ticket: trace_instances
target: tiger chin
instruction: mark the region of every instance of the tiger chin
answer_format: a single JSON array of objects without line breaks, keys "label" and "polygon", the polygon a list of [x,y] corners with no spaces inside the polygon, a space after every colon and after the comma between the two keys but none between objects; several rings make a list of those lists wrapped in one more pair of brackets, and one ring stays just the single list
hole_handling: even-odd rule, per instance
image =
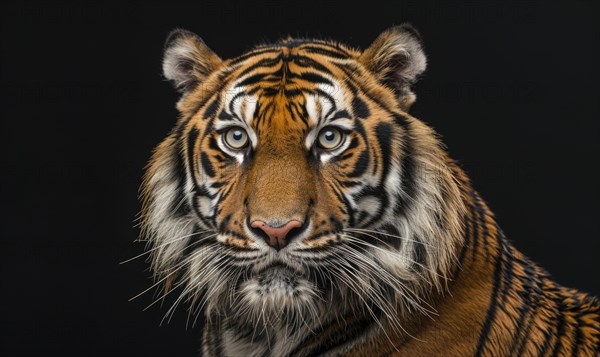
[{"label": "tiger chin", "polygon": [[426,68],[426,58],[418,33],[407,24],[386,30],[364,51],[331,41],[290,38],[258,46],[233,59],[221,59],[197,35],[181,30],[173,31],[166,42],[163,64],[164,75],[182,95],[177,105],[180,116],[172,131],[153,153],[142,184],[142,236],[149,242],[153,273],[166,294],[176,290],[189,303],[190,313],[203,318],[202,353],[207,356],[282,356],[345,355],[444,356],[599,355],[600,305],[595,297],[555,284],[546,272],[515,249],[505,237],[485,202],[480,197],[461,168],[449,157],[434,130],[408,113],[416,98],[411,87]]}]

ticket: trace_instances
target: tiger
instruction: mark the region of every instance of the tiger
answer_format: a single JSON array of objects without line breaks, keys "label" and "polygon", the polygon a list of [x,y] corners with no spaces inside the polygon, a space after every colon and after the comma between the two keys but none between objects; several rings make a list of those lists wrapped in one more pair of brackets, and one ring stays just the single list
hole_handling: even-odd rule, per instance
[{"label": "tiger", "polygon": [[142,239],[147,241],[152,272],[163,296],[176,291],[176,302],[187,304],[189,317],[201,320],[201,355],[212,356],[595,356],[600,350],[600,303],[596,297],[555,283],[546,271],[518,251],[503,233],[488,206],[474,188],[464,170],[449,155],[437,132],[408,112],[416,99],[413,87],[428,63],[418,31],[405,23],[382,32],[364,51],[330,40],[287,37],[276,42],[261,44],[232,59],[221,59],[196,34],[178,28],[169,35],[164,48],[163,75],[180,94],[176,107],[180,116],[170,134],[155,148],[145,172],[140,191]]}]

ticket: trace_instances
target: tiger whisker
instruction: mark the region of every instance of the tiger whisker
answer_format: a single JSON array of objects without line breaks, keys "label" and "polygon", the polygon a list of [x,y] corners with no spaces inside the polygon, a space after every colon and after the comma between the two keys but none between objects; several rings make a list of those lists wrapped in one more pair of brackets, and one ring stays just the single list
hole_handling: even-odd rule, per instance
[{"label": "tiger whisker", "polygon": [[[342,231],[353,232],[363,234],[369,233],[387,236],[400,239],[401,240],[409,242],[417,243],[431,248],[435,248],[435,247],[431,245],[424,242],[412,239],[405,237],[378,231],[365,229],[351,228],[346,228]],[[369,237],[373,237],[372,235]]]},{"label": "tiger whisker", "polygon": [[[396,284],[403,289],[407,286],[395,277],[384,270],[374,262],[372,262],[369,260],[365,259],[363,255],[351,249],[342,249],[353,258],[356,260],[353,262],[362,265],[367,264],[366,269],[370,272],[374,273],[382,280],[386,280],[391,281]],[[410,293],[412,295],[416,298],[422,301],[416,294]],[[420,306],[417,302],[411,299],[414,303],[415,306]],[[410,289],[406,289],[407,292],[410,292]]]},{"label": "tiger whisker", "polygon": [[[377,290],[370,289],[371,294],[368,295],[371,299],[384,313],[389,321],[394,325],[398,327],[405,333],[409,336],[419,341],[419,339],[411,335],[403,328],[399,322],[398,318],[398,314],[394,314],[395,308],[390,306],[386,299],[378,294],[377,295]],[[363,256],[359,255],[353,254],[354,258],[359,257],[359,259],[354,261],[354,263],[367,263]],[[411,299],[411,303],[420,308],[420,305]],[[377,301],[373,301],[372,297],[377,297]],[[393,345],[392,341],[389,342]],[[372,271],[370,268],[368,271]]]},{"label": "tiger whisker", "polygon": [[[188,286],[168,311],[165,315],[165,318],[171,312],[171,317],[169,317],[168,324],[172,317],[175,309],[181,300],[185,297],[189,295],[193,291],[198,291],[204,288],[212,279],[206,278],[206,276],[210,276],[220,269],[229,262],[227,256],[222,256],[221,258],[210,262],[214,263],[218,263],[210,268],[209,270],[200,275],[196,275],[195,279],[188,281]],[[211,295],[217,288],[217,286],[213,286],[211,289],[204,294],[203,301],[197,309],[201,311],[205,303],[209,300]],[[197,293],[194,297],[194,303],[196,300],[196,298],[201,295]],[[195,282],[194,280],[200,280],[201,276],[204,278],[204,281],[199,281]],[[223,281],[227,281],[226,277]]]},{"label": "tiger whisker", "polygon": [[[343,278],[337,278],[346,283],[349,288],[355,293],[358,298],[362,300],[364,304],[364,306],[368,311],[371,316],[375,322],[380,328],[384,333],[389,342],[394,346],[394,344],[381,323],[373,311],[369,306],[369,304],[365,300],[360,292],[360,289],[356,289],[354,288],[354,284],[352,284],[350,279],[350,283],[349,285],[348,283],[349,281]],[[332,270],[333,274],[337,276],[334,271],[336,269]],[[339,270],[339,267],[335,268]],[[346,271],[346,269],[343,270]]]},{"label": "tiger whisker", "polygon": [[[128,301],[131,301],[139,297],[153,288],[154,288],[176,273],[184,266],[185,266],[186,262],[183,261],[178,264],[168,269],[172,271],[169,271],[164,277],[157,281],[148,288],[129,299]],[[159,300],[160,300],[165,297],[166,297],[166,293],[165,295],[160,297]],[[172,290],[181,285],[181,284],[175,286]],[[152,306],[150,305],[144,309],[145,311],[148,307]]]},{"label": "tiger whisker", "polygon": [[[144,308],[143,311],[147,311],[146,310],[160,301],[164,300],[164,298],[181,286],[186,284],[187,283],[186,279],[182,279],[181,281],[162,295],[149,305]],[[187,265],[188,261],[182,261],[177,265],[178,267],[174,269],[172,268],[174,273],[175,272]],[[192,260],[196,257],[202,253],[202,251],[201,250],[191,254],[188,258],[188,260]]]},{"label": "tiger whisker", "polygon": [[191,284],[191,281],[187,281],[185,282],[189,284],[188,285],[172,305],[167,311],[161,321],[161,326],[163,322],[169,315],[169,317],[167,321],[169,324],[176,308],[179,304],[185,297],[189,297],[191,291],[198,290],[203,286],[206,285],[206,281],[203,285],[198,284],[195,286]]},{"label": "tiger whisker", "polygon": [[[385,253],[392,253],[391,251],[377,246],[364,241],[357,237],[351,235],[345,234],[341,234],[345,237],[352,241],[352,242],[370,247],[380,250]],[[407,259],[410,263],[414,264],[443,279],[446,279],[446,277],[441,275],[438,273],[432,270],[426,266],[418,262],[407,257],[403,257],[403,259]],[[433,285],[428,279],[424,279],[432,285]],[[382,243],[386,243],[383,240]],[[420,274],[421,278],[423,278]]]},{"label": "tiger whisker", "polygon": [[[412,305],[416,307],[423,313],[430,317],[429,313],[436,314],[438,313],[417,294],[413,293],[411,289],[408,289],[408,287],[394,276],[382,269],[375,263],[364,259],[363,255],[359,254],[355,251],[348,247],[343,249],[346,253],[351,255],[351,257],[360,259],[362,264],[369,264],[368,270],[375,273],[382,281],[390,281],[396,284],[403,292],[409,294],[404,297],[411,299]],[[430,307],[432,310],[424,309],[416,300],[412,300],[411,296]]]},{"label": "tiger whisker", "polygon": [[[120,265],[125,264],[139,258],[149,254],[161,248],[169,245],[175,242],[200,234],[208,232],[210,232],[210,230],[206,230],[206,231],[195,232],[181,237],[175,238],[163,243],[148,250],[143,253],[137,255],[133,257],[123,261],[119,263]],[[204,238],[208,238],[208,236],[206,237],[202,237]]]}]

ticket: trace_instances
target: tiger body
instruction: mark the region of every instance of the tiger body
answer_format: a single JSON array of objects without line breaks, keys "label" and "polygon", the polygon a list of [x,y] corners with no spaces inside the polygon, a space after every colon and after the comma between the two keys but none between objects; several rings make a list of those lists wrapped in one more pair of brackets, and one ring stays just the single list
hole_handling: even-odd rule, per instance
[{"label": "tiger body", "polygon": [[291,39],[258,47],[232,60],[221,60],[196,35],[178,30],[168,39],[163,66],[164,74],[183,94],[178,106],[181,116],[175,128],[156,150],[146,172],[142,190],[142,224],[151,246],[153,268],[166,293],[179,286],[182,290],[180,298],[190,301],[190,315],[204,314],[202,353],[208,356],[282,356],[341,355],[446,356],[597,355],[600,341],[600,305],[594,297],[555,284],[543,270],[518,252],[503,235],[488,207],[473,188],[463,170],[450,158],[433,130],[407,112],[416,98],[410,87],[427,64],[416,32],[406,25],[386,31],[364,52],[329,41]]}]

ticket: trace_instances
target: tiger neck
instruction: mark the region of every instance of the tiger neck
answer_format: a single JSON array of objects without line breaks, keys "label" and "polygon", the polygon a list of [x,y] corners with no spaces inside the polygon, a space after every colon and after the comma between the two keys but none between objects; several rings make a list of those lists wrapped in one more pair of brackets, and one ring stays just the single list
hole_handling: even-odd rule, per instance
[{"label": "tiger neck", "polygon": [[[344,350],[368,341],[368,336],[374,336],[378,326],[372,315],[347,311],[344,315],[329,319],[326,319],[327,314],[323,314],[323,320],[315,321],[307,321],[305,326],[293,328],[283,322],[279,323],[275,322],[268,326],[245,326],[234,320],[227,320],[209,322],[205,325],[203,340],[204,355],[211,356],[236,356],[240,355],[255,356],[295,356],[318,355],[336,355],[338,350]],[[380,318],[380,312],[371,310],[375,317]]]},{"label": "tiger neck", "polygon": [[[442,291],[431,291],[427,298],[427,302],[436,313],[431,318],[421,315],[417,315],[403,319],[403,327],[406,333],[396,334],[389,338],[381,331],[365,343],[358,345],[348,351],[347,355],[362,355],[385,354],[397,356],[471,355],[480,355],[486,348],[487,341],[484,337],[493,331],[496,341],[505,341],[509,345],[510,335],[519,327],[516,323],[512,329],[497,323],[499,316],[506,312],[493,310],[500,309],[495,303],[503,288],[506,260],[515,260],[530,267],[534,272],[536,280],[546,280],[545,275],[533,264],[512,247],[497,224],[493,214],[459,168],[461,175],[461,194],[466,210],[462,220],[463,228],[462,238],[457,248],[457,262],[449,275],[446,289]],[[521,301],[514,296],[512,304],[530,303],[525,300]]]}]

